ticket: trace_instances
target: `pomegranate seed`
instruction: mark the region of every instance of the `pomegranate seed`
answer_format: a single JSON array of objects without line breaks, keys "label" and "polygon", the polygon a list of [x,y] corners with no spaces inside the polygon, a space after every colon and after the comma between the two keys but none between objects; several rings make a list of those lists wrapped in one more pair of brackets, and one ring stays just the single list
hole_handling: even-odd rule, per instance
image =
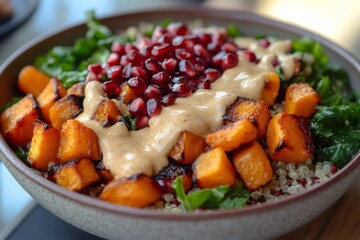
[{"label": "pomegranate seed", "polygon": [[162,69],[160,65],[155,61],[154,60],[149,58],[145,62],[145,66],[149,73],[152,74],[152,75],[157,73],[161,71]]},{"label": "pomegranate seed", "polygon": [[212,40],[211,34],[207,33],[204,33],[199,35],[200,40],[200,44],[205,47],[209,44]]},{"label": "pomegranate seed", "polygon": [[158,38],[157,43],[164,44],[171,44],[172,42],[172,38],[170,34],[167,33],[159,37],[159,40]]},{"label": "pomegranate seed", "polygon": [[184,83],[175,83],[171,88],[172,92],[178,97],[186,97],[192,94],[192,87]]},{"label": "pomegranate seed", "polygon": [[272,66],[277,67],[280,63],[277,57],[275,56],[271,61]]},{"label": "pomegranate seed", "polygon": [[146,106],[145,101],[141,98],[140,97],[135,99],[130,103],[129,108],[129,110],[130,114],[134,117],[138,116],[142,116],[146,114]]},{"label": "pomegranate seed", "polygon": [[220,67],[222,63],[223,59],[222,61],[223,57],[227,54],[225,53],[227,52],[222,51],[218,52],[214,57],[213,55],[212,61],[213,65],[217,66],[215,67]]},{"label": "pomegranate seed", "polygon": [[171,204],[173,204],[177,206],[179,206],[181,203],[178,199],[177,197],[173,197],[171,200]]},{"label": "pomegranate seed", "polygon": [[206,65],[205,61],[201,58],[196,58],[195,61],[194,66],[196,73],[196,75],[200,75],[204,72]]},{"label": "pomegranate seed", "polygon": [[127,56],[128,55],[122,55],[120,59],[120,65],[123,66],[128,65],[126,64],[130,63],[130,61]]},{"label": "pomegranate seed", "polygon": [[337,166],[333,165],[331,165],[330,170],[331,173],[334,174],[338,171],[338,170]]},{"label": "pomegranate seed", "polygon": [[172,41],[172,45],[176,47],[190,49],[194,46],[194,42],[192,40],[188,39],[185,38],[181,36],[179,36],[175,37]]},{"label": "pomegranate seed", "polygon": [[162,194],[170,193],[174,193],[174,189],[172,187],[172,179],[168,178],[156,178],[155,180],[157,184],[158,188]]},{"label": "pomegranate seed", "polygon": [[133,64],[129,63],[128,64],[124,66],[122,74],[123,76],[123,78],[128,79],[131,77],[131,73],[132,65]]},{"label": "pomegranate seed", "polygon": [[246,59],[250,62],[257,62],[257,58],[255,54],[256,53],[254,53],[250,51],[245,51],[240,54],[240,55]]},{"label": "pomegranate seed", "polygon": [[151,52],[151,55],[158,58],[163,58],[170,54],[172,52],[172,48],[171,48],[170,44],[166,44],[168,43],[164,44],[160,46],[154,46]]},{"label": "pomegranate seed", "polygon": [[178,61],[174,58],[168,58],[163,61],[161,65],[162,65],[162,68],[166,71],[170,73],[175,71],[177,67]]},{"label": "pomegranate seed", "polygon": [[221,50],[222,50],[229,53],[235,53],[236,55],[237,50],[238,50],[236,45],[232,43],[225,43],[221,46]]},{"label": "pomegranate seed", "polygon": [[107,71],[107,75],[108,79],[110,79],[114,81],[121,82],[122,82],[123,78],[122,74],[123,70],[123,67],[119,65],[115,66],[113,66],[108,69]]},{"label": "pomegranate seed", "polygon": [[198,35],[194,34],[189,34],[185,36],[184,37],[184,38],[193,42],[193,45],[198,44],[200,43],[200,39]]},{"label": "pomegranate seed", "polygon": [[147,88],[147,84],[146,84],[145,80],[142,79],[138,77],[133,77],[128,80],[128,84],[129,86],[135,93],[140,94],[144,93],[145,89]]},{"label": "pomegranate seed", "polygon": [[219,78],[221,74],[222,73],[218,70],[213,68],[209,68],[205,70],[204,74],[205,78],[210,80],[212,82],[216,81]]},{"label": "pomegranate seed", "polygon": [[150,118],[154,116],[156,116],[160,114],[161,112],[162,106],[159,100],[154,98],[152,98],[147,101],[147,113]]},{"label": "pomegranate seed", "polygon": [[157,73],[152,76],[152,83],[153,83],[160,86],[164,86],[168,84],[170,79],[169,74],[167,72],[163,71]]},{"label": "pomegranate seed", "polygon": [[195,44],[193,50],[194,48],[194,53],[198,56],[202,58],[207,62],[210,62],[211,61],[211,57],[210,53],[206,50],[206,48],[199,44]]},{"label": "pomegranate seed", "polygon": [[208,50],[210,54],[215,54],[221,50],[221,44],[220,44],[217,42],[210,42],[207,46],[207,50]]},{"label": "pomegranate seed", "polygon": [[145,115],[143,116],[137,116],[135,119],[135,124],[137,129],[139,130],[149,126],[148,124],[149,118],[149,117]]},{"label": "pomegranate seed", "polygon": [[120,63],[120,56],[116,53],[111,53],[107,59],[107,61],[106,61],[109,67],[113,66],[121,64]]},{"label": "pomegranate seed", "polygon": [[315,185],[313,184],[319,183],[319,178],[317,177],[311,177],[311,179],[310,177],[311,181],[310,185]]},{"label": "pomegranate seed", "polygon": [[168,29],[169,33],[175,36],[183,36],[187,34],[188,33],[188,29],[186,25],[183,23],[179,22],[177,23],[170,23],[167,27],[167,31]]},{"label": "pomegranate seed", "polygon": [[147,100],[152,98],[160,100],[162,98],[162,94],[160,88],[156,85],[149,85],[144,92],[144,98],[147,99]]},{"label": "pomegranate seed", "polygon": [[250,199],[248,202],[249,205],[254,205],[258,203],[258,201],[254,199]]},{"label": "pomegranate seed", "polygon": [[95,74],[97,76],[102,74],[104,70],[101,64],[97,63],[93,63],[95,64],[90,64],[87,68],[88,71]]},{"label": "pomegranate seed", "polygon": [[196,71],[194,66],[190,61],[186,60],[181,60],[179,63],[179,70],[183,75],[187,77],[192,78],[196,76]]},{"label": "pomegranate seed", "polygon": [[133,65],[137,66],[139,66],[143,65],[144,61],[144,59],[142,55],[136,50],[135,50],[132,49],[128,51],[127,56],[128,59]]},{"label": "pomegranate seed", "polygon": [[221,66],[223,71],[227,69],[231,68],[237,65],[238,63],[238,56],[232,53],[228,53],[222,58],[222,62]]},{"label": "pomegranate seed", "polygon": [[175,55],[177,59],[182,60],[192,60],[194,59],[194,55],[192,53],[185,49],[181,48],[175,50]]},{"label": "pomegranate seed", "polygon": [[282,192],[280,189],[279,191],[275,191],[273,195],[276,197],[278,197],[284,194]]},{"label": "pomegranate seed", "polygon": [[147,81],[149,80],[149,77],[146,71],[142,68],[138,66],[135,66],[131,68],[130,73],[131,77],[139,77],[144,80]]},{"label": "pomegranate seed", "polygon": [[120,56],[125,54],[125,44],[118,42],[113,42],[111,46],[111,51],[118,54]]},{"label": "pomegranate seed", "polygon": [[166,29],[160,26],[157,26],[154,30],[152,36],[152,40],[153,42],[157,42],[160,37],[167,33],[168,33]]},{"label": "pomegranate seed", "polygon": [[175,94],[170,93],[166,95],[161,99],[162,104],[165,106],[169,106],[174,104],[176,99],[174,95]]},{"label": "pomegranate seed", "polygon": [[127,54],[130,50],[134,50],[138,51],[138,48],[136,47],[131,43],[126,43],[125,46],[125,51]]},{"label": "pomegranate seed", "polygon": [[102,86],[103,91],[109,96],[116,97],[120,92],[120,84],[118,82],[112,81],[107,81],[103,83]]},{"label": "pomegranate seed", "polygon": [[86,77],[85,84],[89,83],[91,81],[97,81],[98,79],[95,73],[91,72],[88,72],[88,73]]},{"label": "pomegranate seed", "polygon": [[258,40],[258,45],[264,48],[266,48],[270,46],[270,41],[267,39],[262,39]]},{"label": "pomegranate seed", "polygon": [[174,83],[187,82],[187,78],[184,76],[175,76],[173,77],[172,77],[171,81]]},{"label": "pomegranate seed", "polygon": [[299,184],[300,184],[304,187],[305,187],[307,183],[307,179],[305,178],[301,178],[297,180]]},{"label": "pomegranate seed", "polygon": [[197,86],[198,89],[210,89],[211,87],[211,81],[207,79],[205,80],[200,82]]},{"label": "pomegranate seed", "polygon": [[141,37],[137,39],[135,43],[135,47],[138,49],[141,49],[151,44],[151,40],[149,38],[145,37]]},{"label": "pomegranate seed", "polygon": [[139,53],[144,56],[144,58],[148,59],[149,58],[151,57],[151,53],[153,46],[147,46],[145,47],[141,49],[140,49]]}]

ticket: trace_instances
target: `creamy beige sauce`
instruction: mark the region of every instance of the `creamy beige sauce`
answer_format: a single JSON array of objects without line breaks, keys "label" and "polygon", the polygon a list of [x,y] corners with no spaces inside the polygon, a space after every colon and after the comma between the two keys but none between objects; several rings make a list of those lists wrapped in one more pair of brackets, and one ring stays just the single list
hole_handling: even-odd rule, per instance
[{"label": "creamy beige sauce", "polygon": [[212,84],[212,90],[198,90],[193,94],[186,98],[178,98],[175,104],[171,106],[162,108],[161,114],[150,119],[149,123],[149,127],[138,131],[128,131],[127,127],[121,122],[107,128],[102,127],[99,123],[91,119],[98,105],[105,96],[100,83],[95,81],[88,83],[85,90],[84,111],[77,119],[95,131],[99,139],[100,146],[103,156],[103,164],[114,174],[115,178],[128,177],[135,174],[142,173],[152,176],[156,174],[169,164],[167,156],[176,142],[180,133],[185,130],[189,131],[202,136],[206,136],[211,130],[218,128],[222,125],[222,118],[225,112],[227,106],[233,103],[238,96],[242,96],[255,99],[260,97],[264,84],[264,75],[268,72],[260,68],[255,64],[240,58],[239,63],[236,67],[226,70],[220,78]]}]

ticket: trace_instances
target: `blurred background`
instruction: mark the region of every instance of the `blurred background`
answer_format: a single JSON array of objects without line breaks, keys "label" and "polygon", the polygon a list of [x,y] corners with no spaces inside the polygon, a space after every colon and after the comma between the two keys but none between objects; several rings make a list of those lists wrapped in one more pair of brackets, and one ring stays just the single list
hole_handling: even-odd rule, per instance
[{"label": "blurred background", "polygon": [[[218,9],[240,10],[254,12],[267,17],[296,25],[317,33],[338,44],[353,54],[356,58],[360,59],[360,1],[356,0],[303,0],[299,1],[279,0],[153,0],[85,0],[60,0],[56,1],[42,0],[0,0],[0,65],[15,51],[28,42],[44,34],[83,22],[86,10],[94,9],[98,17],[104,17],[130,11],[135,11],[162,7],[195,6],[201,5]],[[0,161],[0,239],[27,239],[30,233],[32,239],[48,239],[51,230],[51,239],[99,239],[75,228],[61,221],[35,203],[29,195],[20,188]],[[46,231],[42,231],[38,224],[46,221]],[[6,16],[9,6],[12,11],[12,17]],[[29,213],[31,213],[27,219],[21,220]]]}]

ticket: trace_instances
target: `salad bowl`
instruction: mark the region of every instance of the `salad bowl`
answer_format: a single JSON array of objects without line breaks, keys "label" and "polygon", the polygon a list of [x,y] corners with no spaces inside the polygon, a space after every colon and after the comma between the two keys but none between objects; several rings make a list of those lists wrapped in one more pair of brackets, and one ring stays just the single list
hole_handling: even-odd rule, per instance
[{"label": "salad bowl", "polygon": [[[0,156],[6,166],[15,178],[30,195],[49,211],[73,225],[98,236],[108,239],[191,239],[202,237],[208,239],[272,239],[285,234],[305,224],[320,214],[337,201],[347,190],[359,174],[360,170],[360,153],[356,154],[351,161],[328,180],[311,189],[278,201],[229,210],[203,211],[197,211],[190,213],[174,213],[148,209],[138,209],[115,205],[90,197],[69,191],[47,180],[37,172],[32,170],[20,160],[1,136],[0,141]],[[252,13],[237,11],[225,11],[203,8],[185,9],[163,9],[129,13],[105,18],[100,21],[114,31],[143,22],[158,22],[169,18],[174,21],[193,21],[199,19],[207,25],[225,26],[231,24],[237,25],[247,35],[253,36],[261,34],[278,36],[282,38],[294,38],[304,36],[308,36],[321,43],[330,62],[341,65],[347,72],[351,80],[351,89],[360,91],[360,64],[353,56],[335,44],[321,37],[306,30],[257,15]],[[85,35],[87,25],[79,24],[41,37],[24,46],[12,55],[0,68],[0,105],[2,106],[18,93],[16,89],[17,76],[23,66],[33,63],[36,56],[44,54],[52,47],[59,45],[72,45],[75,39]]]}]

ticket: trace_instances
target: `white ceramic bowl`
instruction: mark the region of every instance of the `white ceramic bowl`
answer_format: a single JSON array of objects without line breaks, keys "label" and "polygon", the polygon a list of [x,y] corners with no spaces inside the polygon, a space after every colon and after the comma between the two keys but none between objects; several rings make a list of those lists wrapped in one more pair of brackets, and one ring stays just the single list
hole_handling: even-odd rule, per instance
[{"label": "white ceramic bowl", "polygon": [[[110,239],[200,239],[271,239],[287,233],[310,221],[334,203],[343,195],[353,182],[360,171],[360,157],[359,153],[342,169],[329,180],[315,188],[297,195],[290,196],[283,200],[258,206],[251,206],[229,211],[198,212],[194,213],[178,214],[164,213],[153,210],[146,210],[117,206],[86,196],[68,191],[45,179],[22,163],[12,151],[1,136],[0,139],[0,156],[5,165],[17,180],[30,195],[51,212],[68,222],[84,230],[99,236]],[[250,13],[236,11],[225,11],[202,8],[190,9],[169,9],[132,13],[107,18],[101,20],[113,30],[137,24],[141,21],[152,22],[170,18],[174,20],[188,20],[201,19],[207,24],[220,25],[237,24],[246,35],[267,34],[274,34],[281,37],[290,37],[309,36],[321,42],[326,52],[330,57],[330,61],[342,65],[349,73],[352,80],[351,84],[354,89],[360,90],[360,64],[348,53],[336,45],[319,36],[302,29],[272,20]],[[18,51],[0,67],[0,105],[4,104],[15,94],[17,74],[24,65],[33,63],[35,57],[45,52],[53,46],[71,44],[74,39],[84,35],[87,26],[82,24],[48,35],[30,43]]]}]

